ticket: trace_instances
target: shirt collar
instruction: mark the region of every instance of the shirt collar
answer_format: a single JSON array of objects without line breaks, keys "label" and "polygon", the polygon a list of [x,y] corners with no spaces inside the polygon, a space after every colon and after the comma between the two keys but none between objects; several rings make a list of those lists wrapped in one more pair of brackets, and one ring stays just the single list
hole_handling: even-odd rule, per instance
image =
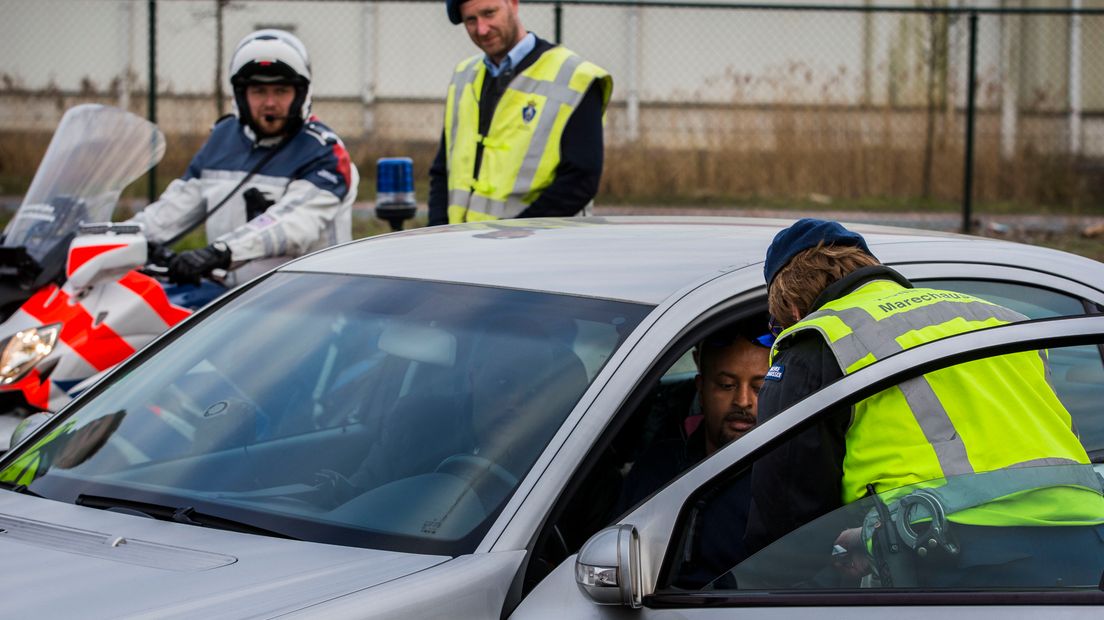
[{"label": "shirt collar", "polygon": [[535,48],[536,42],[536,36],[532,32],[528,32],[525,37],[510,50],[500,65],[495,65],[491,59],[485,55],[483,61],[489,73],[492,77],[496,77],[505,70],[516,68],[522,60]]}]

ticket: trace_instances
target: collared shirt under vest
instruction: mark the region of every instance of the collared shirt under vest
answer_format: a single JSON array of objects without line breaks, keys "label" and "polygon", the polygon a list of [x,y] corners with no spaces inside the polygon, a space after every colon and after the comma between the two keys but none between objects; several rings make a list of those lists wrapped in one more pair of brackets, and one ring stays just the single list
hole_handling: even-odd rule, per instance
[{"label": "collared shirt under vest", "polygon": [[[1030,351],[959,364],[911,379],[855,404],[846,434],[842,492],[845,505],[866,495],[868,483],[880,493],[908,485],[958,475],[1016,467],[1089,463],[1087,454],[1072,430],[1071,417],[1049,385],[1045,353]],[[958,292],[906,287],[889,279],[876,279],[825,305],[782,333],[772,352],[772,363],[781,345],[798,333],[814,329],[823,338],[846,375],[899,351],[949,336],[1026,319],[1007,308]],[[1055,486],[1017,494],[951,515],[950,520],[973,525],[1086,525],[1104,522],[1104,498],[1092,490]]]},{"label": "collared shirt under vest", "polygon": [[[484,79],[490,79],[482,55],[473,56],[457,65],[446,99],[445,134],[448,180],[448,222],[480,221],[514,217],[535,200],[554,178],[559,159],[559,146],[565,125],[594,81],[600,81],[603,93],[603,112],[612,92],[612,79],[606,71],[559,45],[544,52],[534,63],[512,79],[499,100],[485,136],[479,132],[479,97]],[[478,148],[482,146],[478,177],[474,175]]]}]

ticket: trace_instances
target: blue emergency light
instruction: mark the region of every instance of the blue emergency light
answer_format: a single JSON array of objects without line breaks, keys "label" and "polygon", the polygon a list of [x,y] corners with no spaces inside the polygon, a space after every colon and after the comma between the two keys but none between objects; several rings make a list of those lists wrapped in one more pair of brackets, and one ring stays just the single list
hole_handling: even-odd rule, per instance
[{"label": "blue emergency light", "polygon": [[408,157],[388,157],[377,160],[377,175],[376,216],[389,222],[393,231],[402,230],[404,221],[414,217],[417,207],[414,192],[412,159]]}]

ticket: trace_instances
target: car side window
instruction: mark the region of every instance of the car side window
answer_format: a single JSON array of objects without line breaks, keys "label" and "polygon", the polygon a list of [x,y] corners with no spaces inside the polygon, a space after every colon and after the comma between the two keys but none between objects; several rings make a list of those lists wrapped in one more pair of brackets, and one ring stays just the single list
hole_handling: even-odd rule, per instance
[{"label": "car side window", "polygon": [[[1053,388],[1062,398],[1074,421],[1075,429],[1094,462],[1104,462],[1104,417],[1099,410],[1099,403],[1104,397],[1104,361],[1100,347],[1090,345],[1079,347],[1070,347],[1050,352],[1051,379]],[[1032,319],[1086,314],[1086,302],[1066,294],[1043,288],[1008,282],[946,279],[921,281],[923,286],[967,293],[1010,308]]]},{"label": "car side window", "polygon": [[619,330],[620,326],[605,322],[577,318],[572,320],[572,325],[566,328],[574,333],[570,343],[574,352],[583,363],[589,380],[593,380],[609,358],[610,353],[624,336]]},{"label": "car side window", "polygon": [[[977,416],[975,396],[992,387],[955,382],[955,369],[984,363],[1044,365],[1044,359],[1070,355],[1068,349],[1054,348],[1046,352],[1028,351],[966,362],[903,381],[861,401],[826,410],[803,434],[825,437],[824,429],[838,409],[850,413],[844,457],[829,465],[840,483],[832,489],[802,485],[806,472],[826,459],[786,451],[800,435],[709,482],[688,498],[683,507],[654,597],[699,592],[740,605],[741,597],[754,593],[795,594],[828,590],[863,592],[889,588],[929,592],[962,590],[1001,591],[1098,587],[1104,559],[1104,503],[1100,480],[1074,434],[1066,397],[1036,389],[1031,400],[1010,399],[1002,409]],[[933,440],[944,448],[933,450],[932,437],[905,431],[933,414],[945,417],[947,438]],[[734,531],[725,516],[733,507],[755,501],[747,530]],[[855,438],[875,427],[884,428],[903,418],[903,426],[875,442],[868,434],[860,449]],[[908,400],[918,381],[930,387],[938,402]],[[967,458],[954,466],[951,445],[960,447]],[[820,506],[820,510],[803,513],[808,506]],[[791,486],[772,484],[788,480]]]},{"label": "car side window", "polygon": [[979,280],[955,279],[921,280],[917,279],[917,285],[944,290],[950,290],[969,294],[1009,308],[1032,319],[1079,315],[1087,313],[1084,302],[1076,297],[1048,289],[1016,283]]}]

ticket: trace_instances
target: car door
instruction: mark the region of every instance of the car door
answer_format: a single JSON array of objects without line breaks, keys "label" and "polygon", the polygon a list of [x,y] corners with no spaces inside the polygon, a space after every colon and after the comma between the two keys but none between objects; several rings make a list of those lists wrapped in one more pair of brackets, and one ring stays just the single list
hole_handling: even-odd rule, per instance
[{"label": "car door", "polygon": [[[678,587],[678,571],[695,536],[695,513],[701,502],[748,473],[751,465],[773,447],[836,407],[847,406],[910,378],[953,365],[997,355],[1036,350],[1054,351],[1104,344],[1104,316],[1083,316],[1019,323],[960,335],[902,352],[848,376],[780,414],[688,471],[621,519],[618,524],[593,536],[578,554],[559,565],[515,610],[514,617],[641,618],[821,617],[825,614],[883,618],[896,607],[939,606],[940,615],[955,617],[1005,617],[1009,612],[1036,613],[1053,606],[1075,616],[1082,610],[1088,618],[1100,612],[1089,607],[1104,604],[1104,593],[1097,588],[1009,588],[1000,584],[968,591],[945,588],[913,588],[893,590],[856,585],[826,590],[793,585],[748,584],[742,589],[716,578],[701,589]],[[805,556],[800,562],[819,561],[827,571],[832,569],[832,546],[807,549],[808,553],[780,553],[771,570],[778,574],[802,570],[808,566],[786,566],[787,558]],[[1104,402],[1104,383],[1090,379],[1082,389],[1097,402]],[[774,542],[800,550],[802,528]],[[575,581],[589,579],[590,595]],[[737,574],[749,565],[738,562],[731,572]],[[596,605],[594,598],[605,599],[608,605]]]}]

